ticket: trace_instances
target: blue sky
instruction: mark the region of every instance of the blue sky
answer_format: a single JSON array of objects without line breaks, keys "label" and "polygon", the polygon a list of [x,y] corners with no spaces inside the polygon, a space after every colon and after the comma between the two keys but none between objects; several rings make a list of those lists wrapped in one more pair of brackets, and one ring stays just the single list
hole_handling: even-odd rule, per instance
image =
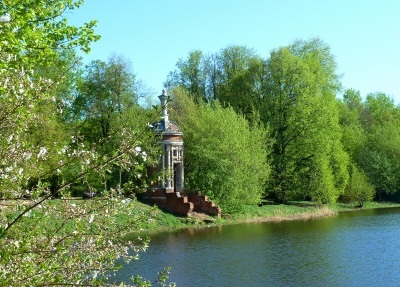
[{"label": "blue sky", "polygon": [[156,97],[160,93],[169,72],[175,69],[175,65],[179,58],[186,58],[191,50],[200,50],[206,53],[215,53],[230,45],[243,45],[253,49],[264,59],[268,58],[271,50],[288,45],[298,39],[308,40],[317,36],[329,45],[338,65],[338,73],[342,75],[343,87],[359,90],[364,98],[369,93],[381,91],[392,97],[396,104],[400,103],[400,0],[337,0],[333,1],[315,0],[200,0],[85,0],[84,5],[69,16],[71,23],[77,25],[89,20],[95,19],[99,21],[96,32],[102,36],[101,40],[93,44],[91,53],[83,56],[85,64],[94,59],[106,61],[112,54],[121,55],[131,61],[134,73],[153,91]]}]

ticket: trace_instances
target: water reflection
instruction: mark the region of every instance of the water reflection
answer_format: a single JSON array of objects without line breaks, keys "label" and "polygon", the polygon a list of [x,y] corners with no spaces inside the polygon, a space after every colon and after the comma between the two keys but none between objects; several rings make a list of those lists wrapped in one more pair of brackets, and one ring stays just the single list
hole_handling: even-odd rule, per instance
[{"label": "water reflection", "polygon": [[384,286],[400,286],[400,230],[398,224],[400,217],[399,209],[392,210],[386,209],[357,212],[348,212],[332,217],[315,220],[272,223],[258,223],[196,229],[153,235],[149,250],[141,256],[140,260],[124,267],[118,274],[119,278],[127,278],[137,274],[150,278],[155,278],[157,272],[168,265],[172,266],[171,280],[177,282],[178,286]]}]

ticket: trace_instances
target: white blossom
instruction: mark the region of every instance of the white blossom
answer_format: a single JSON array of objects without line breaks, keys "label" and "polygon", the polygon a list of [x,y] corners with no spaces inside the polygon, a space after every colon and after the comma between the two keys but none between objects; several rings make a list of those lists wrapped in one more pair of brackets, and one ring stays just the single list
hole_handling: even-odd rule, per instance
[{"label": "white blossom", "polygon": [[31,158],[32,154],[31,152],[25,152],[23,153],[23,157],[25,160],[29,160]]},{"label": "white blossom", "polygon": [[0,16],[0,22],[5,22],[7,23],[11,21],[10,13],[9,15],[7,12],[7,14]]},{"label": "white blossom", "polygon": [[89,222],[90,223],[92,223],[94,219],[94,215],[93,213],[90,217]]},{"label": "white blossom", "polygon": [[47,151],[46,147],[40,147],[40,150],[37,156],[38,159],[43,158],[44,158],[47,152]]}]

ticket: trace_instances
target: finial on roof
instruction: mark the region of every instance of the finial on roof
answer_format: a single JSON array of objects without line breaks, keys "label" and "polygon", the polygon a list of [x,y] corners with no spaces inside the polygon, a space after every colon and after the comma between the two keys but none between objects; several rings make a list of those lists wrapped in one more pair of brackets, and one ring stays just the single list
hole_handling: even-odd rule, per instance
[{"label": "finial on roof", "polygon": [[162,111],[162,116],[165,120],[166,126],[168,125],[168,118],[167,107],[167,103],[168,97],[167,92],[164,88],[162,91],[162,93],[159,97],[160,101],[161,101]]}]

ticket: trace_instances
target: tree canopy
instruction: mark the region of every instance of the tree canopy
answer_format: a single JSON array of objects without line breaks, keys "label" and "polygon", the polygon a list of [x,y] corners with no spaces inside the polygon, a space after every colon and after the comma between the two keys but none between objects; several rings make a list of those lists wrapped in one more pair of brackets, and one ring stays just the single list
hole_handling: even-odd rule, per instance
[{"label": "tree canopy", "polygon": [[250,126],[246,119],[239,115],[231,108],[224,108],[218,103],[206,104],[201,102],[197,104],[181,90],[174,90],[174,95],[171,114],[178,122],[185,135],[185,186],[188,191],[201,191],[212,198],[223,208],[224,212],[229,213],[240,210],[246,204],[259,204],[270,170],[267,157],[270,151],[268,134],[266,130],[260,126]]}]

